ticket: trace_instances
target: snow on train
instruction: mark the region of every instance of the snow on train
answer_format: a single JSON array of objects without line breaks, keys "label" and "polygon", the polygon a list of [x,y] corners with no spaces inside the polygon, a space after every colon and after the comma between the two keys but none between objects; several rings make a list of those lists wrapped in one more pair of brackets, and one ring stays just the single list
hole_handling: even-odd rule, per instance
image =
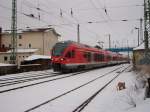
[{"label": "snow on train", "polygon": [[123,55],[108,51],[102,50],[93,47],[87,46],[89,45],[80,44],[76,42],[70,41],[62,41],[64,42],[59,42],[55,44],[52,50],[51,59],[52,57],[52,67],[54,71],[62,72],[66,72],[75,71],[83,69],[87,69],[104,66],[111,65],[113,65],[127,62],[128,58],[123,56]]}]

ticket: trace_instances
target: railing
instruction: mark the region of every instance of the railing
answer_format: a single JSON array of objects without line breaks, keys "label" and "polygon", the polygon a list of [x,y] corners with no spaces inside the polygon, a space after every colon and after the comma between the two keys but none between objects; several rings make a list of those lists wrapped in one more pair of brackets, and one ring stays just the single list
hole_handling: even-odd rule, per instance
[{"label": "railing", "polygon": [[111,48],[105,49],[113,52],[124,52],[133,51],[133,48],[131,47],[127,48],[129,47],[124,47],[126,48]]}]

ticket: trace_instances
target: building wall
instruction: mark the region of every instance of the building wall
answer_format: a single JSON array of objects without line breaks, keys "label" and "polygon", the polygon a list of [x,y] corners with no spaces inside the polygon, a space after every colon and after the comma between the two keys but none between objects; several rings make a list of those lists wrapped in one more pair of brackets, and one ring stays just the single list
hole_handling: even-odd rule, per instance
[{"label": "building wall", "polygon": [[[41,52],[43,45],[42,47],[43,42],[42,44],[42,39],[43,37],[41,32],[27,32],[20,34],[18,38],[18,48],[35,48],[39,49],[39,53],[41,54]],[[20,35],[21,37],[19,40]]]},{"label": "building wall", "polygon": [[[34,48],[39,49],[39,54],[42,55],[50,55],[50,52],[55,43],[59,42],[58,41],[58,37],[52,32],[54,31],[49,31],[39,32],[41,31],[37,32],[37,31],[35,32],[25,32],[18,34],[17,45],[18,48]],[[2,45],[5,45],[5,47],[10,47],[11,43],[11,36],[8,34],[3,34],[2,37]]]},{"label": "building wall", "polygon": [[[31,55],[35,54],[44,55],[48,55],[49,57],[52,48],[54,45],[54,44],[58,42],[58,38],[54,32],[50,30],[46,30],[42,31],[28,31],[28,32],[26,31],[19,34],[18,33],[17,42],[17,48],[24,49],[39,49],[35,52],[30,52],[18,53],[17,56],[18,62],[16,63],[19,63],[25,59],[23,58],[25,58]],[[11,35],[8,33],[4,33],[6,34],[2,34],[2,45],[5,47],[9,47],[10,49],[11,45]],[[10,55],[12,54],[5,52],[0,52],[0,63],[9,63],[10,61]]]},{"label": "building wall", "polygon": [[[21,62],[22,61],[26,58],[34,54],[38,54],[35,52],[30,52],[26,53],[19,53],[17,54],[17,58],[18,62],[16,62],[20,64]],[[10,63],[10,55],[12,54],[8,53],[0,53],[0,63]]]},{"label": "building wall", "polygon": [[[9,63],[10,59],[10,54],[6,53],[0,53],[0,63]],[[7,59],[5,59],[6,56]]]},{"label": "building wall", "polygon": [[[53,31],[49,32],[45,32],[44,37],[44,43],[43,54],[41,55],[51,55],[51,51],[53,46],[58,42],[58,37],[55,36],[52,32]],[[47,38],[47,37],[51,37],[52,38]]]},{"label": "building wall", "polygon": [[9,47],[11,44],[11,38],[10,34],[3,34],[2,37],[2,47],[4,44],[5,47]]},{"label": "building wall", "polygon": [[139,65],[139,61],[143,58],[144,54],[144,50],[136,50],[138,51],[133,51],[133,61],[134,65]]},{"label": "building wall", "polygon": [[150,65],[150,50],[146,52],[148,53],[145,55],[145,50],[136,50],[134,51],[133,52],[133,64],[136,65]]}]

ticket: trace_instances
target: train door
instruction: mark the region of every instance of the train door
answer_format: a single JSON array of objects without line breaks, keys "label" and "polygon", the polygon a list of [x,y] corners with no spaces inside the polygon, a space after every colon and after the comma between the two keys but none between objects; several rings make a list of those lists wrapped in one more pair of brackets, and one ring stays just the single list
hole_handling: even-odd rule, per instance
[{"label": "train door", "polygon": [[72,50],[68,50],[65,56],[66,60],[67,58],[67,63],[75,63],[74,60],[75,62],[74,58],[75,60],[75,50],[73,48]]},{"label": "train door", "polygon": [[90,63],[92,60],[92,54],[89,52],[84,52],[83,56],[86,62],[86,63]]}]

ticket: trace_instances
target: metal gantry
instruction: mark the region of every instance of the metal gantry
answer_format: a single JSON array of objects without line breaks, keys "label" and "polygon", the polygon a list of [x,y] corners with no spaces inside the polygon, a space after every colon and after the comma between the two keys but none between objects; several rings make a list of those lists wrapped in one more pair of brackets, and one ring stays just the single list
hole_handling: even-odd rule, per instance
[{"label": "metal gantry", "polygon": [[149,48],[149,44],[150,32],[150,0],[144,0],[144,38],[145,48],[146,52]]},{"label": "metal gantry", "polygon": [[16,64],[16,60],[17,50],[17,0],[12,0],[12,14],[11,29],[11,52],[10,63],[15,64]]}]

